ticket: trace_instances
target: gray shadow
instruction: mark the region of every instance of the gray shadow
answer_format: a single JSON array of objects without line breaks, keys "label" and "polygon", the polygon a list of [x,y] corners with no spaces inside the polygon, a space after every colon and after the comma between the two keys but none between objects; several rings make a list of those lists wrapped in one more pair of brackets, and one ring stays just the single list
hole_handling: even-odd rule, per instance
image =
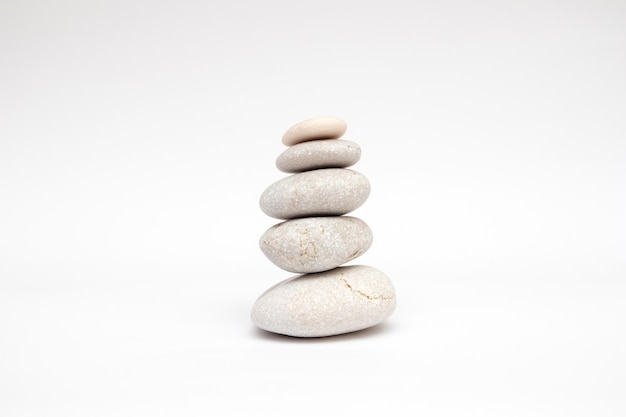
[{"label": "gray shadow", "polygon": [[308,344],[341,342],[359,339],[363,339],[377,337],[386,333],[393,331],[393,325],[388,322],[384,322],[369,328],[349,333],[331,336],[319,337],[297,337],[273,333],[259,328],[255,327],[253,331],[255,337],[268,341],[280,343],[304,343]]}]

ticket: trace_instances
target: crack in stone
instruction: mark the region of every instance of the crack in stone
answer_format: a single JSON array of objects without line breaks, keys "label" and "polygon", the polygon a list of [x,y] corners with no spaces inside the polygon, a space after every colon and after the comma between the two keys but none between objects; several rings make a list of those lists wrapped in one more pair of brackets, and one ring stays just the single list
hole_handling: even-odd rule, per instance
[{"label": "crack in stone", "polygon": [[393,296],[386,296],[382,295],[378,296],[371,296],[359,290],[353,288],[344,277],[342,272],[341,275],[340,279],[349,290],[369,300],[390,300],[394,298]]},{"label": "crack in stone", "polygon": [[[301,250],[300,257],[317,258],[317,250],[314,240],[309,239],[308,230],[305,228],[300,232],[299,237],[299,245]],[[312,250],[312,253],[309,252]]]}]

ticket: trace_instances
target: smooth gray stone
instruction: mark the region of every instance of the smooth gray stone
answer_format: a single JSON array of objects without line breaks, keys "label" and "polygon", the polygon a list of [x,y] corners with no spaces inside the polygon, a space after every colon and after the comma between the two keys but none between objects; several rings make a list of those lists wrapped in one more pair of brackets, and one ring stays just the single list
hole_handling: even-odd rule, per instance
[{"label": "smooth gray stone", "polygon": [[260,328],[271,332],[298,337],[323,337],[358,331],[379,324],[392,314],[396,306],[396,297],[393,285],[387,276],[375,268],[360,265],[341,267],[320,273],[297,276],[286,280],[270,288],[258,298],[252,310],[251,319]]},{"label": "smooth gray stone", "polygon": [[343,168],[351,166],[355,164],[359,161],[361,154],[361,148],[355,143],[347,140],[329,139],[304,142],[297,144],[289,148],[279,155],[276,161],[277,168],[281,171],[289,173],[301,172],[315,169],[328,168]]},{"label": "smooth gray stone", "polygon": [[282,143],[287,146],[291,146],[306,141],[322,139],[335,139],[341,137],[347,129],[347,125],[345,121],[339,118],[326,116],[308,119],[298,123],[289,128],[284,134],[282,138]]},{"label": "smooth gray stone", "polygon": [[277,266],[289,272],[302,273],[312,273],[330,270],[354,259],[366,252],[372,244],[373,236],[370,227],[360,219],[348,216],[336,216],[331,217],[310,217],[290,220],[274,225],[261,236],[259,243],[261,249],[267,258]]},{"label": "smooth gray stone", "polygon": [[280,219],[321,216],[337,216],[349,213],[362,205],[368,198],[370,191],[370,184],[365,176],[353,170],[338,168],[330,168],[303,172],[282,179],[269,186],[262,194],[260,200],[260,209],[269,216]]}]

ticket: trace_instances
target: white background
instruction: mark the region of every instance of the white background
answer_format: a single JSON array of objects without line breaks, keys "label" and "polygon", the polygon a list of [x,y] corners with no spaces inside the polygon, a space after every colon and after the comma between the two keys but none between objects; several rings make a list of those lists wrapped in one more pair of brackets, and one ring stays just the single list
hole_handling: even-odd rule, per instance
[{"label": "white background", "polygon": [[[0,416],[100,416],[355,415],[359,413],[416,416],[626,416],[626,3],[619,1],[263,1],[0,1]],[[388,321],[365,332],[311,341],[275,336],[257,330],[248,317],[255,298],[271,285],[291,276],[266,260],[258,248],[258,237],[277,221],[262,214],[257,201],[265,187],[284,176],[274,166],[283,132],[297,121],[320,115],[337,115],[349,123],[345,138],[360,143],[363,158],[354,168],[369,177],[373,189],[368,201],[354,213],[373,227],[373,248],[354,262],[375,266],[389,275],[396,287],[399,307]]]}]

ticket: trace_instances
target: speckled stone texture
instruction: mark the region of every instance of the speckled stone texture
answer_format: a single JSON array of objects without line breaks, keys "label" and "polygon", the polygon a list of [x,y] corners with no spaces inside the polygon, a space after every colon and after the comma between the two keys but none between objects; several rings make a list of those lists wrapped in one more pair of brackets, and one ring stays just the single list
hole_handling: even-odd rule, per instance
[{"label": "speckled stone texture", "polygon": [[265,190],[260,199],[260,209],[269,216],[280,219],[320,216],[337,216],[346,214],[360,207],[368,198],[370,191],[370,184],[366,177],[354,170],[335,168],[329,168],[304,172],[292,175],[277,181]]},{"label": "speckled stone texture", "polygon": [[294,125],[285,132],[282,138],[282,143],[287,146],[291,146],[306,141],[321,139],[335,139],[340,137],[346,132],[347,126],[346,122],[339,118],[335,117],[328,117],[318,117],[305,120]]},{"label": "speckled stone texture", "polygon": [[331,139],[329,140],[315,140],[297,144],[289,148],[279,155],[276,161],[276,167],[281,171],[289,173],[301,172],[315,169],[328,168],[345,168],[354,165],[359,161],[361,154],[361,149],[356,143],[345,140]]},{"label": "speckled stone texture", "polygon": [[271,184],[262,194],[258,204],[264,213],[274,218],[286,220],[269,228],[260,238],[259,245],[264,254],[277,266],[287,271],[304,274],[284,281],[267,290],[255,303],[252,312],[252,320],[259,328],[276,333],[299,337],[322,337],[357,331],[376,325],[390,316],[396,307],[395,291],[391,282],[380,270],[367,266],[341,266],[361,255],[370,248],[373,238],[372,231],[366,223],[356,217],[344,216],[362,205],[370,195],[370,183],[364,175],[346,168],[359,161],[361,153],[360,147],[352,142],[338,139],[346,132],[346,123],[342,120],[331,116],[306,120],[291,127],[282,138],[283,143],[290,147],[277,158],[276,165],[279,170],[296,173]]},{"label": "speckled stone texture", "polygon": [[277,266],[289,272],[302,273],[309,273],[325,271],[339,266],[356,258],[368,250],[372,244],[373,236],[370,227],[360,219],[348,216],[338,216],[336,217],[312,217],[290,220],[275,225],[263,234],[259,242],[260,247],[265,256]]},{"label": "speckled stone texture", "polygon": [[342,267],[319,273],[302,275],[288,279],[272,287],[259,297],[252,310],[252,320],[260,328],[271,332],[298,337],[320,337],[336,335],[361,330],[375,325],[383,321],[392,314],[396,306],[396,299],[394,287],[386,275],[372,267],[359,265]]}]

